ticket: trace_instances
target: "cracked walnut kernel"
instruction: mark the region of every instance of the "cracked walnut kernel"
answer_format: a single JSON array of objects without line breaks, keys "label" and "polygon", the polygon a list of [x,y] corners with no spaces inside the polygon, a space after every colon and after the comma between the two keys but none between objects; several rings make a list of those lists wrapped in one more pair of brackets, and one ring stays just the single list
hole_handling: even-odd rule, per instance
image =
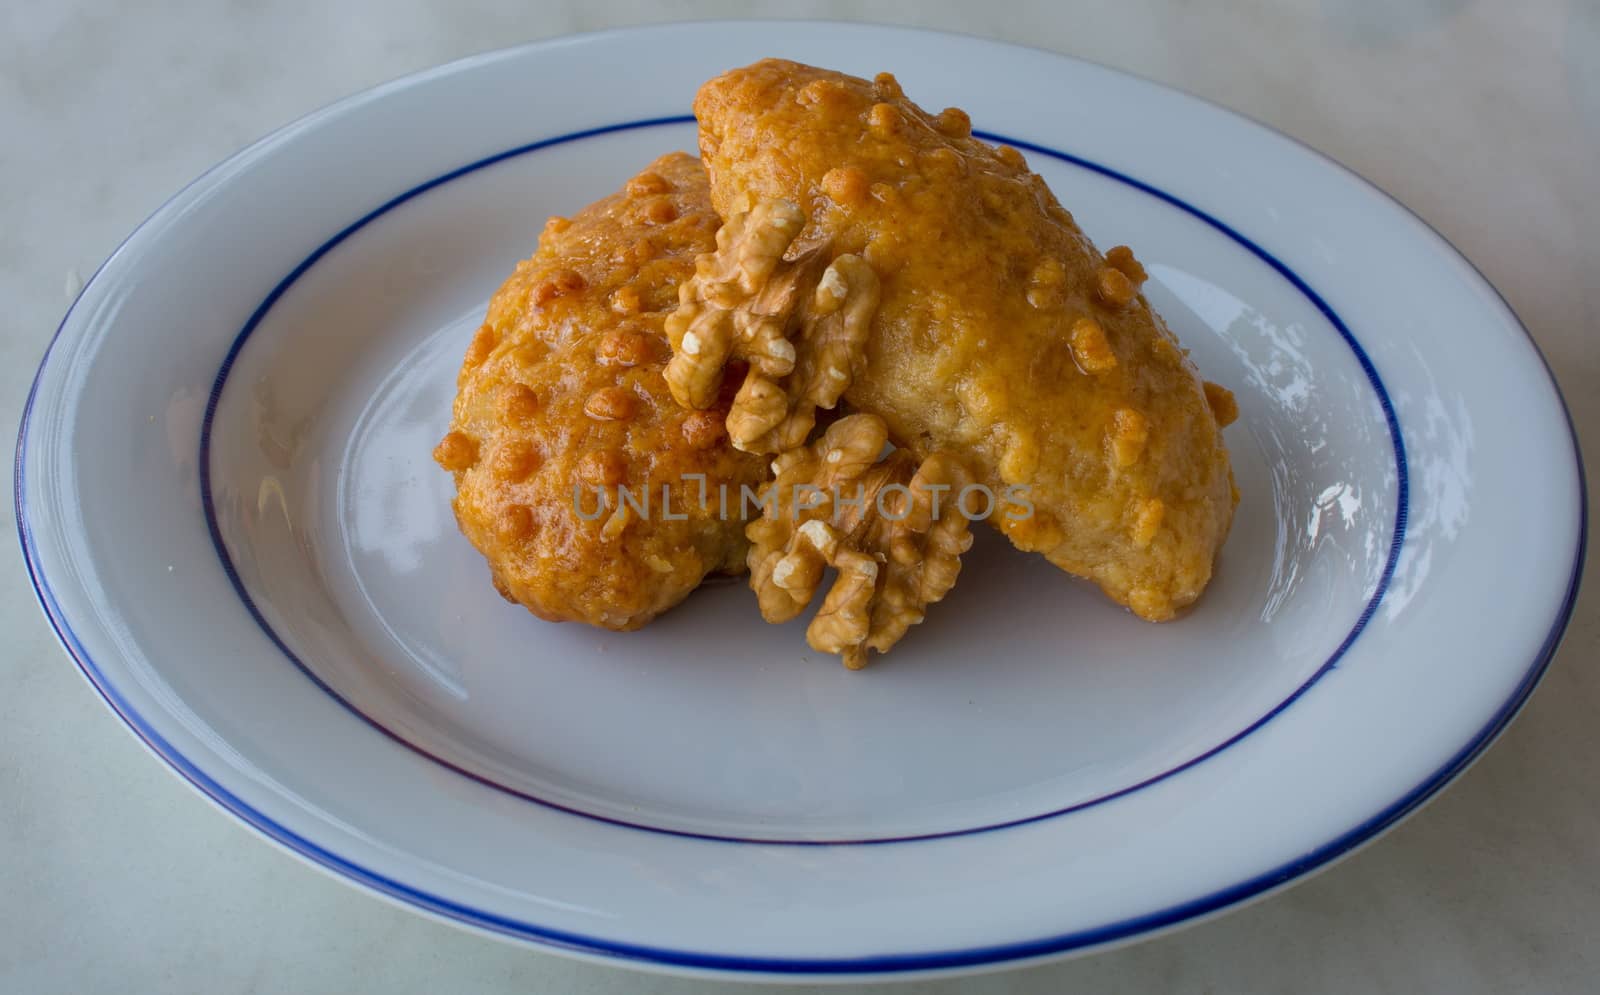
[{"label": "cracked walnut kernel", "polygon": [[1138,292],[1138,287],[1121,269],[1108,265],[1101,268],[1097,273],[1096,294],[1101,301],[1114,308],[1126,307],[1133,301]]},{"label": "cracked walnut kernel", "polygon": [[813,444],[785,452],[774,462],[775,478],[761,519],[749,525],[751,582],[764,618],[773,623],[794,619],[813,599],[828,566],[838,574],[807,630],[808,644],[815,650],[839,655],[847,668],[858,669],[866,665],[869,651],[886,652],[914,625],[922,621],[927,605],[941,600],[954,584],[960,568],[959,556],[971,546],[970,522],[956,505],[970,479],[961,463],[948,453],[936,453],[920,463],[903,448],[880,458],[888,436],[884,422],[872,414],[854,414],[838,420]]},{"label": "cracked walnut kernel", "polygon": [[674,354],[664,373],[671,393],[685,407],[702,410],[713,404],[730,358],[746,360],[750,364],[730,409],[725,426],[735,447],[746,452],[781,453],[804,443],[815,424],[816,409],[832,409],[862,366],[865,342],[879,298],[879,281],[871,265],[855,255],[841,255],[823,267],[823,249],[811,249],[790,260],[784,255],[806,222],[798,207],[787,201],[765,201],[748,212],[732,216],[717,235],[718,250],[697,259],[696,275],[679,287],[680,307],[667,321],[666,329]]},{"label": "cracked walnut kernel", "polygon": [[1094,374],[1103,373],[1115,368],[1119,363],[1101,325],[1090,318],[1081,317],[1074,323],[1071,334],[1071,347],[1074,358],[1079,366],[1085,373]]}]

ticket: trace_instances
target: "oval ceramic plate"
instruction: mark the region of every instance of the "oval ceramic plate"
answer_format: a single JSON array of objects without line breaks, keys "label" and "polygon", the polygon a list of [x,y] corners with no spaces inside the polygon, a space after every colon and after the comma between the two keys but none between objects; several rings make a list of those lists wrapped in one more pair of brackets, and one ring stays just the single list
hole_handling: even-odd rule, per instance
[{"label": "oval ceramic plate", "polygon": [[[146,744],[209,798],[287,849],[377,893],[450,921],[582,955],[699,972],[847,976],[938,971],[1060,955],[1136,937],[1235,905],[1320,868],[1404,817],[1456,774],[1509,722],[1548,662],[1570,610],[1584,536],[1581,472],[1561,401],[1532,343],[1495,292],[1428,227],[1347,171],[1265,128],[1173,91],[1060,56],[957,37],[865,26],[696,24],[582,37],[469,59],[344,101],[255,144],[186,188],[132,235],[84,289],[44,360],[21,432],[16,497],[26,556],[48,616],[88,679]],[[1137,621],[1089,587],[985,534],[952,594],[894,653],[858,674],[807,650],[800,626],[766,627],[741,583],[712,584],[648,629],[627,635],[546,623],[502,602],[448,512],[449,480],[428,458],[446,424],[456,366],[489,294],[532,247],[544,219],[601,197],[659,153],[696,146],[687,108],[698,83],[724,69],[774,54],[868,75],[888,68],[924,107],[964,106],[984,136],[1020,147],[1098,244],[1132,243],[1150,268],[1149,294],[1206,374],[1237,391],[1243,417],[1226,433],[1243,498],[1212,589],[1184,619],[1159,627]]]}]

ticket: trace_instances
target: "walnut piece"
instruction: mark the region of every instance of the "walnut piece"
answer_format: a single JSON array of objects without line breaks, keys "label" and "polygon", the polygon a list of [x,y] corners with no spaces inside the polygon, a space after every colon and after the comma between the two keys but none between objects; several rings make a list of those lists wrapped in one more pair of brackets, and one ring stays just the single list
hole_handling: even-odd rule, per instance
[{"label": "walnut piece", "polygon": [[849,253],[827,261],[826,247],[814,247],[785,258],[805,222],[805,215],[791,201],[764,201],[748,212],[731,216],[717,234],[717,251],[698,257],[695,276],[679,286],[680,305],[665,325],[674,354],[664,373],[673,397],[686,408],[703,409],[714,403],[729,360],[746,360],[750,366],[729,410],[726,425],[733,446],[745,452],[782,453],[804,444],[814,428],[817,408],[832,409],[863,365],[865,340],[881,294],[877,275],[867,261]]},{"label": "walnut piece", "polygon": [[852,670],[865,666],[869,650],[885,653],[915,624],[923,620],[926,606],[942,599],[957,580],[961,556],[972,544],[969,521],[959,508],[960,494],[972,482],[961,462],[946,452],[935,453],[921,463],[901,448],[882,456],[888,436],[883,420],[872,414],[854,414],[836,421],[812,444],[784,452],[773,463],[776,478],[768,490],[762,518],[748,525],[750,578],[764,618],[777,624],[794,618],[812,601],[827,566],[835,567],[838,576],[806,631],[811,648],[836,655]]}]

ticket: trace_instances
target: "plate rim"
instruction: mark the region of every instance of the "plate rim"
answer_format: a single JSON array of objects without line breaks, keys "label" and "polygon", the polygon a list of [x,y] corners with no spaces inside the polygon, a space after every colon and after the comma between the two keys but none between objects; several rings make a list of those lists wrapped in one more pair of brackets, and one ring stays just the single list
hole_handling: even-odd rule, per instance
[{"label": "plate rim", "polygon": [[[1574,613],[1587,555],[1588,489],[1583,457],[1571,411],[1546,356],[1509,303],[1480,270],[1439,231],[1397,199],[1334,158],[1268,124],[1177,87],[1074,55],[967,34],[868,22],[744,20],[707,20],[618,28],[562,36],[476,54],[401,76],[346,96],[294,120],[219,161],[177,191],[128,234],[85,283],[53,333],[30,386],[19,425],[13,472],[13,498],[19,539],[31,586],[49,625],[90,686],[133,735],[193,789],[273,843],[335,877],[438,920],[602,962],[702,974],[764,976],[820,975],[835,978],[944,973],[1043,959],[1142,938],[1200,920],[1267,895],[1327,867],[1387,831],[1437,795],[1489,748],[1517,716],[1546,672]],[[1167,909],[1057,936],[946,952],[876,955],[839,959],[700,954],[590,938],[470,909],[368,870],[279,825],[218,784],[174,748],[123,699],[80,644],[45,579],[25,511],[24,482],[27,435],[43,375],[75,310],[105,269],[147,225],[219,169],[341,110],[486,62],[574,43],[670,30],[688,23],[719,26],[801,24],[843,30],[887,30],[1032,52],[1087,65],[1185,97],[1292,143],[1397,208],[1476,284],[1486,290],[1538,360],[1567,426],[1577,493],[1576,547],[1567,587],[1542,645],[1514,688],[1484,726],[1435,772],[1365,821],[1287,864]]]}]

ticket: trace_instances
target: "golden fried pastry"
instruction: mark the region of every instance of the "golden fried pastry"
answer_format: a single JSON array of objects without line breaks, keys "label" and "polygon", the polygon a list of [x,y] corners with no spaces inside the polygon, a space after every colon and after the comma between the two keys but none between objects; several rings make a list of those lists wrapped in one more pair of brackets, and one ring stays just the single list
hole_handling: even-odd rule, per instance
[{"label": "golden fried pastry", "polygon": [[673,153],[654,162],[621,190],[568,218],[549,219],[534,257],[522,263],[495,296],[461,366],[451,428],[434,456],[456,479],[455,513],[462,532],[486,556],[497,589],[547,620],[576,620],[613,629],[635,629],[682,600],[710,572],[742,570],[748,546],[737,503],[718,502],[716,484],[756,486],[767,477],[767,460],[734,450],[723,427],[731,396],[706,398],[705,410],[687,410],[673,401],[662,373],[670,352],[662,327],[699,255],[712,249],[719,220],[710,209],[704,170],[691,156]]},{"label": "golden fried pastry", "polygon": [[837,419],[813,444],[786,451],[773,462],[776,474],[760,519],[749,524],[751,585],[756,592],[764,619],[778,624],[796,617],[813,599],[826,567],[834,567],[838,575],[807,630],[808,644],[817,651],[838,654],[849,669],[865,666],[868,650],[887,652],[911,626],[922,621],[926,605],[941,600],[954,584],[960,569],[959,556],[972,545],[968,520],[960,511],[963,490],[971,483],[960,461],[950,454],[936,453],[920,463],[902,448],[883,455],[888,434],[882,419],[867,413]]},{"label": "golden fried pastry", "polygon": [[[1124,246],[1102,256],[1015,148],[994,148],[972,137],[967,115],[954,107],[933,116],[911,103],[888,73],[871,82],[790,62],[766,60],[704,84],[694,103],[713,202],[730,227],[722,255],[789,259],[860,257],[874,274],[878,304],[856,356],[823,364],[849,380],[842,399],[853,409],[882,416],[895,443],[922,459],[942,450],[961,454],[979,482],[993,490],[1024,486],[1034,514],[991,518],[1018,548],[1042,552],[1057,566],[1095,581],[1113,598],[1146,619],[1165,620],[1200,595],[1227,533],[1237,496],[1220,429],[1236,412],[1227,391],[1204,382],[1140,290],[1145,271]],[[784,218],[795,239],[775,257],[776,228],[756,252],[734,237],[759,213]],[[807,390],[779,380],[775,384],[788,406],[774,424],[814,403]],[[695,401],[710,396],[718,380],[714,369],[674,371],[685,381],[699,379]],[[795,336],[794,371],[813,368],[804,336]],[[675,364],[697,365],[680,342]]]}]

